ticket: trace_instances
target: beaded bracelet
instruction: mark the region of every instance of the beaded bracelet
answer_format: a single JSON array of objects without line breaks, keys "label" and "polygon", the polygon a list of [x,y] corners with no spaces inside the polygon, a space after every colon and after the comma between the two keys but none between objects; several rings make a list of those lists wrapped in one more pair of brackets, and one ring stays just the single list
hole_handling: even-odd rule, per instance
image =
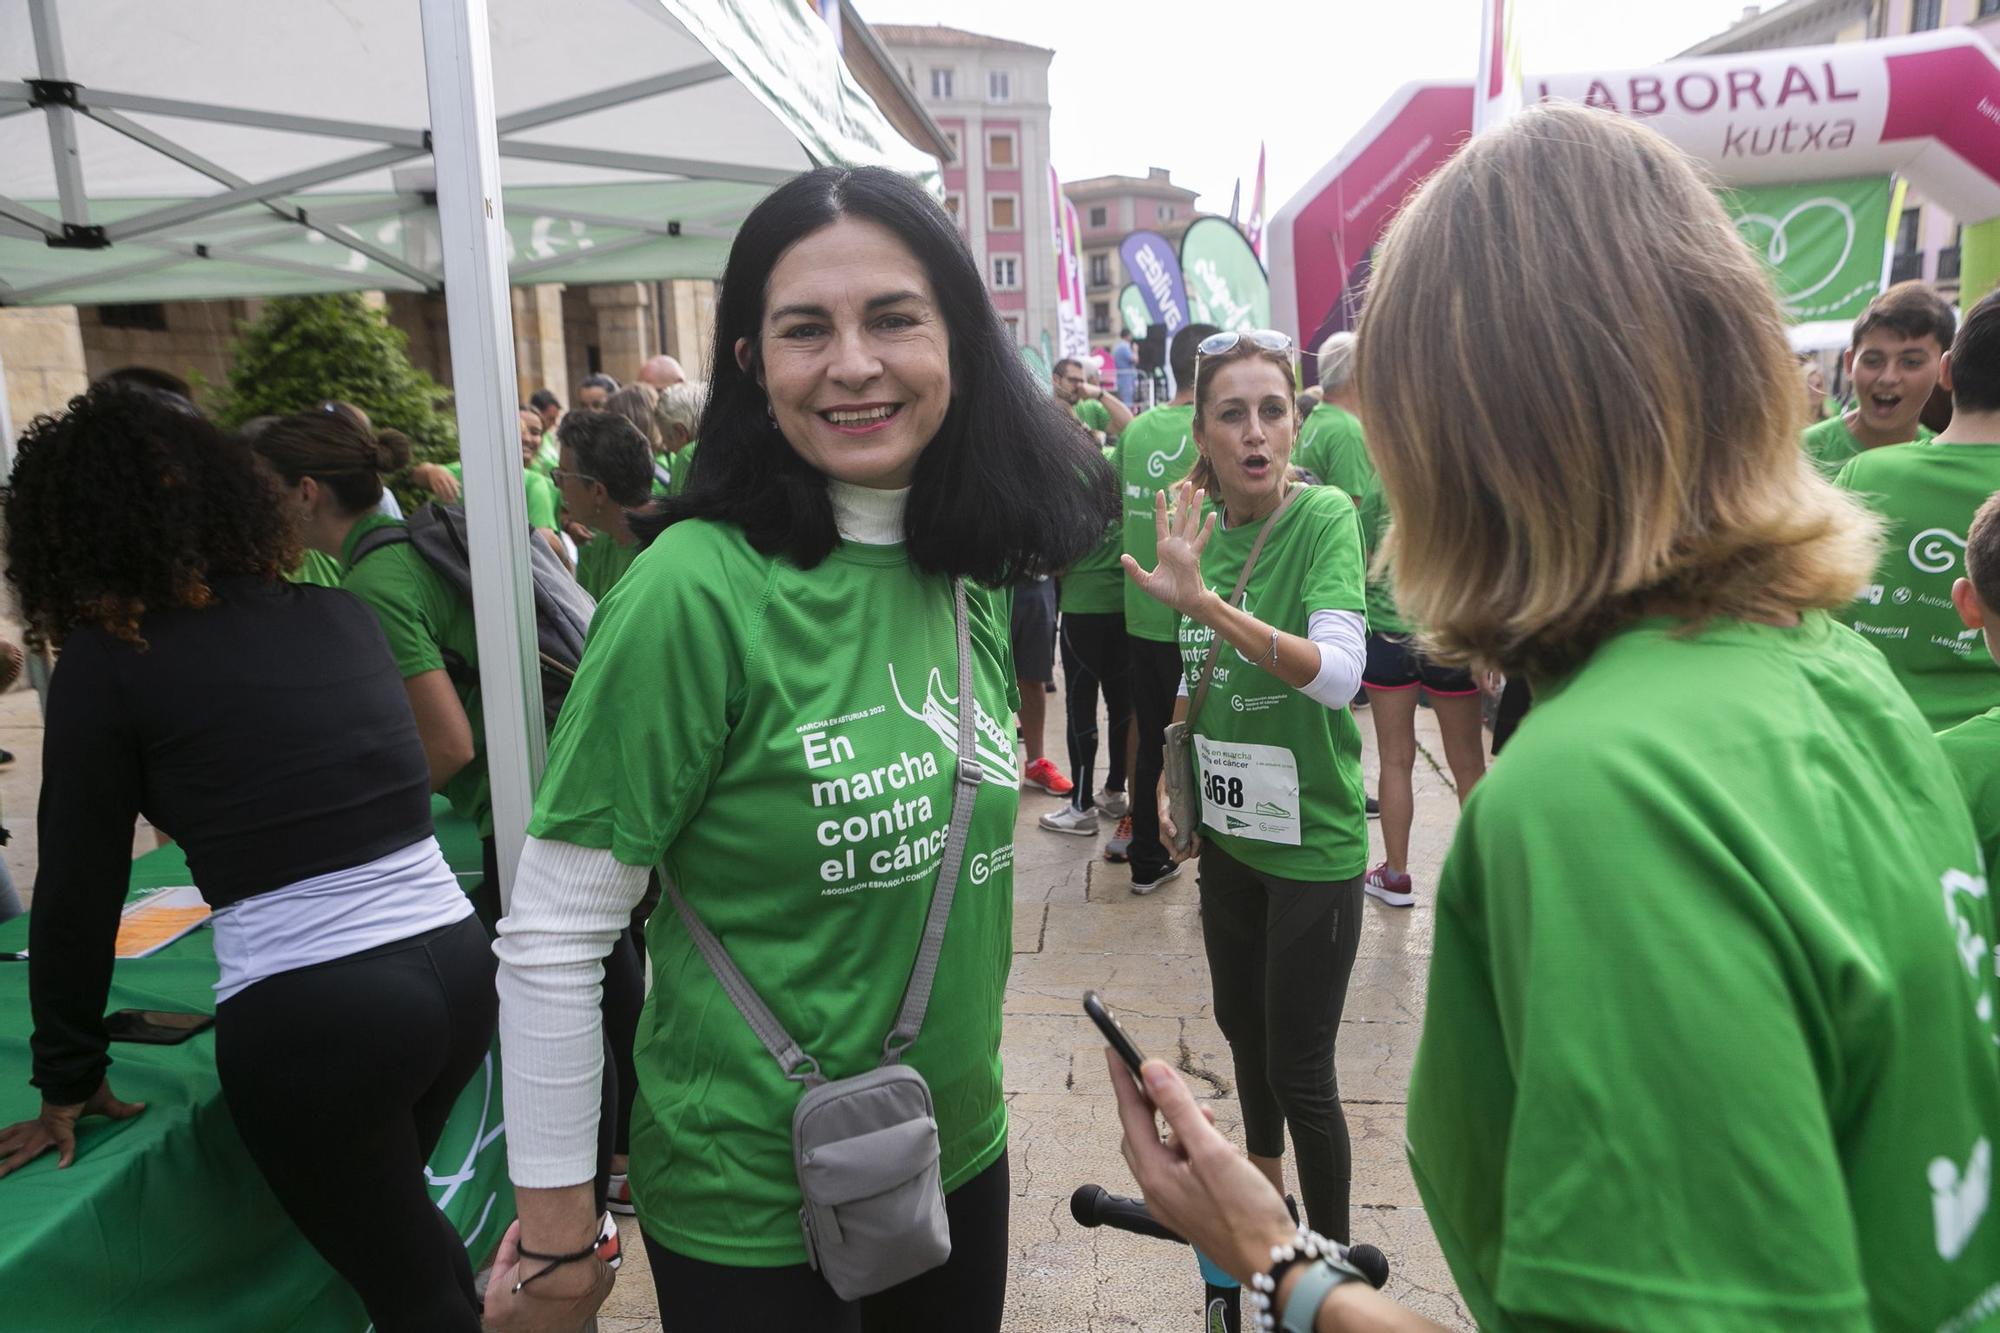
[{"label": "beaded bracelet", "polygon": [[1343,1276],[1340,1280],[1366,1280],[1364,1275],[1347,1261],[1344,1247],[1300,1225],[1292,1242],[1271,1247],[1272,1266],[1266,1272],[1255,1274],[1245,1292],[1255,1327],[1274,1333],[1280,1326],[1274,1303],[1278,1288],[1290,1268],[1301,1263],[1323,1264]]}]

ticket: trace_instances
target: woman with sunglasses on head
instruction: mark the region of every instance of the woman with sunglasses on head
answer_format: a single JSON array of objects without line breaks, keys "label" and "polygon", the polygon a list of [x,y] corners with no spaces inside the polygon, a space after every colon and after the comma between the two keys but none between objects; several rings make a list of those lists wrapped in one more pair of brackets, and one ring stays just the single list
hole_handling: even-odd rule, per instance
[{"label": "woman with sunglasses on head", "polygon": [[[1363,564],[1356,509],[1344,492],[1292,482],[1290,460],[1297,426],[1292,344],[1282,333],[1216,333],[1198,345],[1192,431],[1200,456],[1170,510],[1165,492],[1157,502],[1158,564],[1150,571],[1124,556],[1126,571],[1146,593],[1178,612],[1184,693],[1175,715],[1189,724],[1201,810],[1199,889],[1217,1021],[1231,1047],[1250,1159],[1278,1185],[1287,1127],[1295,1147],[1301,1193],[1313,1227],[1346,1241],[1352,1154],[1335,1078],[1334,1046],[1360,929],[1361,880],[1368,847],[1358,730],[1347,706],[1359,686],[1365,652]],[[1208,496],[1221,508],[1202,517]]]},{"label": "woman with sunglasses on head", "polygon": [[[1534,680],[1536,705],[1467,804],[1440,881],[1426,1012],[1406,1117],[1412,1174],[1467,1308],[1483,1328],[1907,1330],[1993,1328],[2000,1257],[1992,1157],[2000,1112],[1989,874],[1949,763],[1879,651],[1830,616],[1875,569],[1879,528],[1863,506],[1822,479],[1796,443],[1803,404],[1771,280],[1701,176],[1659,133],[1608,112],[1550,105],[1523,111],[1461,150],[1404,210],[1381,250],[1362,326],[1360,374],[1373,454],[1398,521],[1387,540],[1398,600],[1445,660],[1486,662]],[[1129,1151],[1150,1201],[1234,1272],[1261,1272],[1294,1232],[1280,1202],[1219,1153],[1167,1068],[1146,1067],[1150,1094],[1181,1132],[1164,1145],[1139,1098],[1120,1088]],[[1317,1307],[1286,1315],[1284,1328],[1401,1329],[1426,1325],[1361,1285],[1301,1264],[1280,1275],[1281,1305],[1302,1287]]]},{"label": "woman with sunglasses on head", "polygon": [[[385,636],[363,604],[339,590],[286,582],[302,550],[275,477],[186,403],[114,383],[73,399],[61,415],[39,417],[23,437],[6,504],[8,565],[34,645],[63,649],[50,683],[39,816],[41,861],[29,935],[35,1083],[44,1098],[40,1116],[0,1131],[0,1177],[54,1147],[66,1167],[76,1151],[78,1118],[139,1114],[110,1091],[105,1012],[135,816],[141,813],[185,848],[190,876],[214,911],[216,1071],[232,1123],[280,1207],[359,1298],[377,1330],[478,1332],[480,1320],[466,1248],[427,1190],[423,1170],[460,1091],[488,1053],[497,1012],[492,953],[433,835],[426,755]],[[166,1094],[153,1116],[186,1116],[186,1097]]]}]

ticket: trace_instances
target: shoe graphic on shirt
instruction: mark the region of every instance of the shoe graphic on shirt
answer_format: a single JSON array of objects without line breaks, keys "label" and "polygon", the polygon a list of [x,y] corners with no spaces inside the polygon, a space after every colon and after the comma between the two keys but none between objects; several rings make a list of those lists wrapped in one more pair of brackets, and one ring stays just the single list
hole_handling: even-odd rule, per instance
[{"label": "shoe graphic on shirt", "polygon": [[1288,819],[1292,817],[1292,812],[1275,803],[1267,801],[1260,801],[1255,807],[1255,813],[1264,816]]},{"label": "shoe graphic on shirt", "polygon": [[1962,1175],[1953,1159],[1947,1156],[1935,1157],[1928,1165],[1927,1176],[1932,1192],[1936,1247],[1941,1258],[1947,1262],[1955,1260],[1963,1251],[1987,1210],[1991,1193],[1992,1150],[1988,1140],[1982,1136],[1974,1144],[1967,1164]]},{"label": "shoe graphic on shirt", "polygon": [[[891,687],[899,706],[906,715],[923,723],[955,753],[957,748],[959,720],[956,697],[946,693],[941,673],[936,667],[930,671],[921,708],[913,708],[903,695],[893,662],[888,667]],[[976,757],[983,768],[983,781],[1011,787],[1018,785],[1019,777],[1011,738],[1001,731],[975,699],[973,705],[975,712],[974,740]]]}]

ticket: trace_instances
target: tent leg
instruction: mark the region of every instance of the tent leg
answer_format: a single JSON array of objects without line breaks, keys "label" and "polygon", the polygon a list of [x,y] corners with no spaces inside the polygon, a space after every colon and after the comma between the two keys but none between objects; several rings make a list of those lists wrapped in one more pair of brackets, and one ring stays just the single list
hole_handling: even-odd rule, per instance
[{"label": "tent leg", "polygon": [[448,326],[469,535],[485,735],[503,909],[508,904],[536,784],[545,758],[545,738],[528,554],[528,527],[518,445],[517,393],[486,0],[423,0],[421,14],[437,181],[437,204],[446,282]]}]

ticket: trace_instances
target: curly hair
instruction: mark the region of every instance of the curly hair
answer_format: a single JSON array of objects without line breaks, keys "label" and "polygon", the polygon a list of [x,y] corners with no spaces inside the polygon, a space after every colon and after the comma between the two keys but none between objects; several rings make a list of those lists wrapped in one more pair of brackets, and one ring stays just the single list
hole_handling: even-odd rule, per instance
[{"label": "curly hair", "polygon": [[92,625],[143,649],[140,621],[149,609],[206,607],[215,601],[215,582],[222,577],[244,575],[276,581],[302,560],[301,539],[288,520],[279,483],[245,447],[193,410],[142,390],[109,383],[70,400],[64,413],[36,417],[22,437],[5,507],[8,578],[16,588],[31,645],[56,647],[78,627]]}]

